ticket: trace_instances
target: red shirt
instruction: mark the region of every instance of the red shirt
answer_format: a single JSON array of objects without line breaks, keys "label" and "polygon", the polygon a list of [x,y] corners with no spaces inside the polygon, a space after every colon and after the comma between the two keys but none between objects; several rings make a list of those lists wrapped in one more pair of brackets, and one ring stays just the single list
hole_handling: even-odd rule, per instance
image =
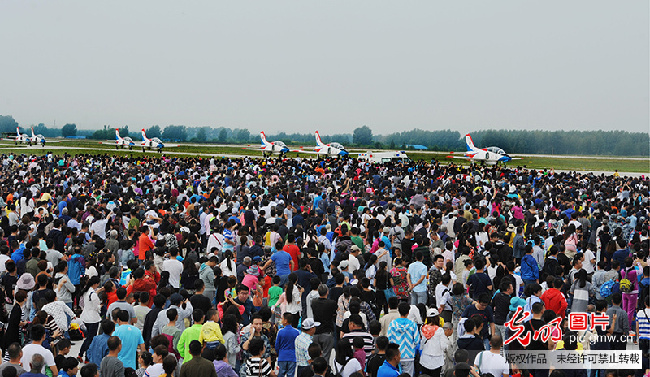
[{"label": "red shirt", "polygon": [[291,269],[292,272],[297,270],[299,267],[298,260],[300,252],[300,249],[294,244],[288,244],[282,249],[286,252],[290,254],[294,263],[294,265]]},{"label": "red shirt", "polygon": [[568,305],[566,300],[560,290],[553,288],[549,288],[542,294],[541,299],[544,303],[547,310],[551,310],[555,312],[555,313],[564,320],[566,311]]}]

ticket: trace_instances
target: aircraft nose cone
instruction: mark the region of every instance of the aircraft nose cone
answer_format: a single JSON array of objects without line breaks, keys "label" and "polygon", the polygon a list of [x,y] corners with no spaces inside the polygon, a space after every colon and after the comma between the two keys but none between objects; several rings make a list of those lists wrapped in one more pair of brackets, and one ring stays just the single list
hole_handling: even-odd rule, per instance
[{"label": "aircraft nose cone", "polygon": [[345,156],[350,155],[348,154],[350,153],[345,150],[341,150],[339,154],[343,156]]},{"label": "aircraft nose cone", "polygon": [[281,151],[283,153],[287,153],[289,152],[289,148],[288,147],[284,147]]},{"label": "aircraft nose cone", "polygon": [[512,160],[512,158],[508,155],[506,155],[502,157],[498,160],[504,162],[508,162]]}]

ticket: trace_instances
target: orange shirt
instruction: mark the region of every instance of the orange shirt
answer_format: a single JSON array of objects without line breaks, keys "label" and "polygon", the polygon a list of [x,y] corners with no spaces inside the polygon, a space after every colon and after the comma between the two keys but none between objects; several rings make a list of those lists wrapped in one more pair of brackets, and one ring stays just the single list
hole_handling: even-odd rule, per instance
[{"label": "orange shirt", "polygon": [[143,233],[142,233],[139,239],[139,254],[138,256],[139,260],[144,260],[145,258],[146,251],[151,250],[155,247],[152,241],[147,234]]}]

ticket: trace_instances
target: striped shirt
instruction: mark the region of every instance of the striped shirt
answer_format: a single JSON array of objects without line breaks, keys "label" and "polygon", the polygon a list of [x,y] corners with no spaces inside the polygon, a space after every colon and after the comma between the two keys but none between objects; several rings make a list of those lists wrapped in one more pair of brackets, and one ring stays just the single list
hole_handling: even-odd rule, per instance
[{"label": "striped shirt", "polygon": [[266,359],[257,357],[247,359],[245,364],[244,371],[244,376],[249,377],[265,377],[270,376],[271,370],[272,372],[271,366]]},{"label": "striped shirt", "polygon": [[636,315],[636,319],[639,326],[639,339],[650,339],[650,310],[646,309],[642,310],[639,310]]}]

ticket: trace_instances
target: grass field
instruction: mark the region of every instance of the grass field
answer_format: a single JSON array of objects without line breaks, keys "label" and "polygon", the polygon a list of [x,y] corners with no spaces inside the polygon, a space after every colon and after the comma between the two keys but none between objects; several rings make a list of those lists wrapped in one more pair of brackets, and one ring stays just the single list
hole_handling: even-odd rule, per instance
[{"label": "grass field", "polygon": [[[613,157],[608,158],[600,156],[592,159],[588,155],[583,158],[570,158],[541,156],[539,157],[528,157],[511,162],[508,166],[524,166],[528,168],[587,171],[612,171],[640,173],[650,173],[650,159],[633,159]],[[148,152],[143,154],[140,148],[129,150],[120,149],[116,150],[114,146],[86,140],[67,141],[47,144],[45,148],[37,147],[29,147],[22,145],[16,146],[10,142],[0,143],[0,153],[39,154],[44,153],[50,150],[57,155],[66,152],[72,154],[108,154],[139,157],[146,155],[151,157],[159,154]],[[263,156],[260,151],[244,149],[240,146],[223,146],[181,145],[180,147],[166,149],[163,154],[170,155],[203,157],[214,156],[248,156],[259,157]],[[423,160],[428,161],[435,159],[442,163],[453,162],[457,164],[469,164],[465,161],[458,159],[447,159],[448,153],[441,153],[407,151],[408,156],[413,160]],[[315,155],[300,153],[300,157],[315,157]],[[299,153],[289,153],[288,157],[296,157]]]}]

